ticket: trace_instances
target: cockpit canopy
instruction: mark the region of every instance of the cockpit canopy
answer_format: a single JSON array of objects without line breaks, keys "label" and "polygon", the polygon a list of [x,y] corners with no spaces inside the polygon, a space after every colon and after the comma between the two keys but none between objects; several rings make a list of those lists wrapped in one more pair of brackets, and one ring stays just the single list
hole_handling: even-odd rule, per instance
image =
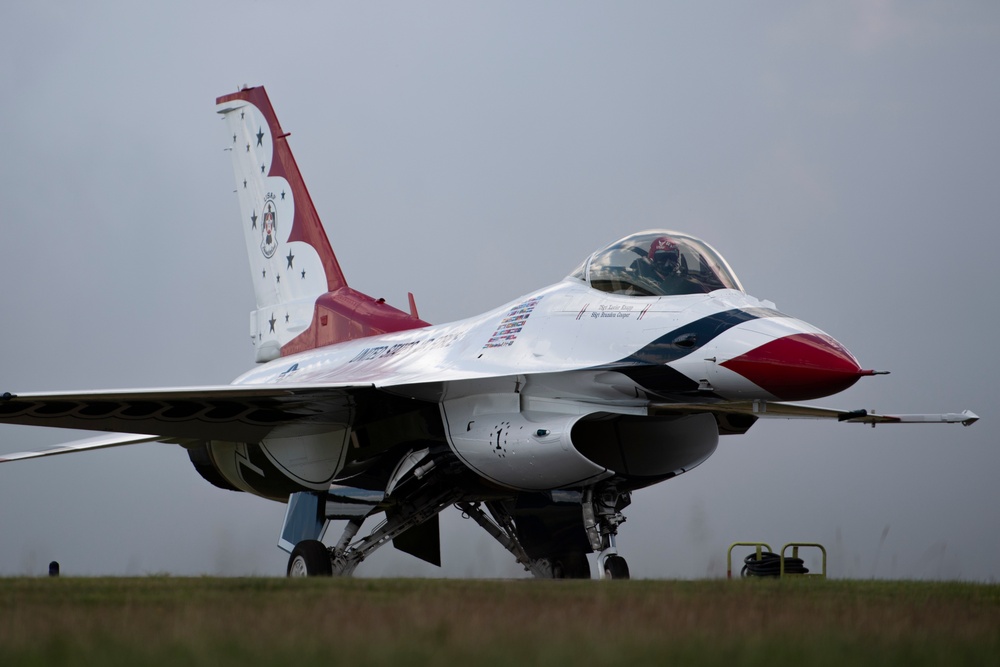
[{"label": "cockpit canopy", "polygon": [[706,243],[694,237],[673,231],[653,230],[630,235],[592,254],[571,276],[587,282],[591,287],[608,293],[641,296],[665,296],[706,293],[721,289],[745,290],[723,257]]}]

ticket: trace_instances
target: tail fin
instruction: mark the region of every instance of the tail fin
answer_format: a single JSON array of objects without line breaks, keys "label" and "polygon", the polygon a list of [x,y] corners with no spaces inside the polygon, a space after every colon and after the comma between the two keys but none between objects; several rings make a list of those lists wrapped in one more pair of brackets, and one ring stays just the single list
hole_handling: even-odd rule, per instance
[{"label": "tail fin", "polygon": [[349,288],[288,145],[288,133],[282,131],[264,88],[254,87],[217,98],[217,110],[225,121],[228,147],[232,157],[241,215],[258,308],[251,314],[251,334],[259,362],[341,341],[385,332],[427,326],[425,322]]}]

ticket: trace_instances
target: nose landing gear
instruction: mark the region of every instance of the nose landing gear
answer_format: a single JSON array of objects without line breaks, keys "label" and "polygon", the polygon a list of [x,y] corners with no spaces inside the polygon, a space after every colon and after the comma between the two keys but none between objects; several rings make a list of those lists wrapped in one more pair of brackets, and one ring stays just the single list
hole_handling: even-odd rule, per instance
[{"label": "nose landing gear", "polygon": [[621,511],[631,503],[630,491],[620,491],[611,484],[598,489],[592,487],[584,490],[582,506],[584,521],[584,527],[592,549],[598,553],[598,576],[603,579],[630,579],[630,574],[626,560],[618,554],[616,542],[618,527],[626,520]]},{"label": "nose landing gear", "polygon": [[611,554],[603,558],[604,565],[603,570],[603,578],[610,579],[630,579],[629,569],[626,560],[622,557],[616,554]]}]

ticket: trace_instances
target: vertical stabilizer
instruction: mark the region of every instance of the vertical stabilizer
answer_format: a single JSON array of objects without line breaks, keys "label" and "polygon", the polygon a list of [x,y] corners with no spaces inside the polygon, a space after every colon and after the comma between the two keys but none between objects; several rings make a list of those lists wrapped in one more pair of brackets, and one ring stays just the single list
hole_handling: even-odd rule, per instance
[{"label": "vertical stabilizer", "polygon": [[231,153],[244,233],[258,308],[251,315],[251,333],[258,363],[283,355],[374,333],[425,326],[426,323],[349,288],[289,147],[286,132],[282,131],[264,88],[254,87],[217,98],[216,107],[225,124],[227,150]]}]

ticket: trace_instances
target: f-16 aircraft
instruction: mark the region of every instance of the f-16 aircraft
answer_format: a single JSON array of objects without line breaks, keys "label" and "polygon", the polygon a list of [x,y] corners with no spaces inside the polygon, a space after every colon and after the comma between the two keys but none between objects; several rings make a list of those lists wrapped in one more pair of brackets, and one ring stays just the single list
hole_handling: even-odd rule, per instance
[{"label": "f-16 aircraft", "polygon": [[[289,553],[288,576],[349,575],[375,550],[388,543],[422,560],[441,565],[438,514],[451,505],[473,519],[537,578],[590,578],[593,559],[598,578],[629,578],[629,568],[615,541],[633,492],[690,471],[714,453],[720,437],[742,435],[760,418],[819,418],[866,424],[925,422],[973,424],[974,413],[894,415],[813,407],[796,403],[832,395],[877,372],[863,369],[853,355],[830,335],[747,294],[726,260],[707,243],[681,231],[653,230],[630,234],[595,251],[565,278],[472,318],[434,326],[420,319],[412,294],[405,311],[349,287],[264,89],[255,86],[216,99],[236,177],[236,193],[256,298],[249,329],[257,366],[227,386],[60,393],[2,394],[0,422],[101,431],[107,434],[44,451],[0,455],[6,461],[156,441],[183,446],[197,472],[215,486],[288,503],[278,545]],[[345,522],[342,535],[325,543],[325,532],[332,521]]]}]

